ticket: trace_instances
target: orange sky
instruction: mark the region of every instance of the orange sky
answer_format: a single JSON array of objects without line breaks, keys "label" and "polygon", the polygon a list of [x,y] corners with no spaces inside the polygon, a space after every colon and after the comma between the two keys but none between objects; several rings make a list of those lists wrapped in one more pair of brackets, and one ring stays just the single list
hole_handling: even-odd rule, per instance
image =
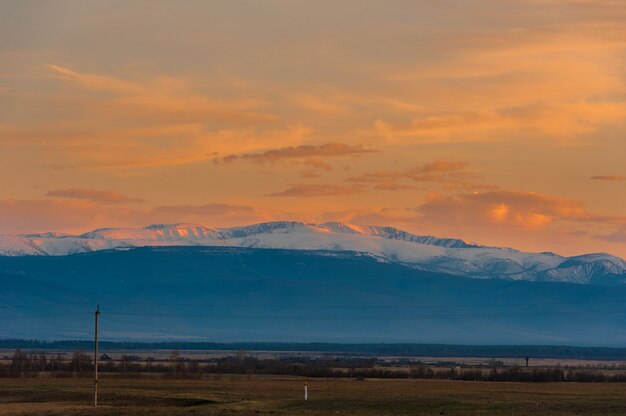
[{"label": "orange sky", "polygon": [[626,9],[622,0],[372,0],[146,1],[25,1],[0,3],[0,234],[45,231],[78,232],[104,226],[143,226],[153,223],[194,222],[217,227],[273,220],[345,221],[363,224],[396,226],[416,233],[461,238],[478,243],[568,254],[603,251],[626,257]]}]

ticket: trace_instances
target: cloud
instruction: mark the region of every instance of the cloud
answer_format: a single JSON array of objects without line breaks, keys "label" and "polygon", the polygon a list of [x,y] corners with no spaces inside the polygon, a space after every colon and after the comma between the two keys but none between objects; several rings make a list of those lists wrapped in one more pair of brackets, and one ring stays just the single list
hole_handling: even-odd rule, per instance
[{"label": "cloud", "polygon": [[216,203],[198,204],[160,205],[151,210],[150,215],[159,218],[163,217],[170,222],[197,222],[217,227],[247,224],[249,223],[274,220],[277,216],[281,216],[281,213],[247,205],[223,203],[218,202]]},{"label": "cloud", "polygon": [[393,224],[396,226],[414,226],[419,217],[414,210],[404,209],[392,207],[384,207],[380,208],[367,208],[350,210],[334,211],[323,213],[319,218],[323,222],[335,221],[358,224],[359,225],[377,225],[386,226]]},{"label": "cloud", "polygon": [[363,189],[359,187],[350,187],[333,185],[315,184],[295,184],[283,191],[270,194],[268,196],[277,197],[315,197],[334,196],[351,195],[363,191]]},{"label": "cloud", "polygon": [[114,77],[102,75],[79,73],[69,68],[58,65],[50,64],[46,66],[54,72],[56,76],[63,80],[74,81],[84,88],[96,91],[103,91],[121,94],[133,94],[144,93],[145,89],[139,84]]},{"label": "cloud", "polygon": [[122,226],[135,226],[148,220],[145,211],[119,204],[102,204],[83,199],[58,199],[8,199],[0,200],[0,233],[24,233],[54,231],[73,232],[82,232],[105,226],[111,227]]},{"label": "cloud", "polygon": [[617,19],[626,14],[624,10],[624,3],[620,0],[519,0],[517,1],[523,3],[528,3],[532,5],[549,6],[555,6],[561,8],[569,6],[568,10],[574,10],[578,9],[583,12],[589,17],[594,18],[601,16],[612,19]]},{"label": "cloud", "polygon": [[71,166],[90,169],[132,169],[169,167],[197,163],[214,159],[216,153],[227,153],[233,148],[254,150],[271,145],[277,145],[306,139],[311,130],[301,125],[291,125],[283,129],[261,129],[247,128],[221,129],[213,132],[205,130],[202,124],[180,124],[115,128],[114,126],[95,127],[78,121],[74,123],[57,123],[53,125],[24,128],[20,129],[0,126],[0,141],[13,146],[32,145],[36,148],[44,151],[54,160],[68,158],[72,161]]},{"label": "cloud", "polygon": [[606,241],[613,242],[622,243],[626,243],[626,227],[623,227],[611,233],[603,235],[599,235],[598,238],[599,238]]},{"label": "cloud", "polygon": [[132,80],[114,76],[88,73],[58,65],[47,65],[47,74],[35,73],[37,84],[45,85],[29,91],[23,88],[13,88],[7,102],[19,103],[28,110],[6,123],[0,120],[0,142],[16,149],[30,148],[40,155],[55,162],[79,167],[125,170],[190,164],[212,159],[214,153],[225,154],[237,149],[248,151],[299,142],[311,131],[299,125],[276,126],[277,116],[263,109],[265,101],[230,92],[227,97],[209,95],[205,86],[184,78],[146,76]]},{"label": "cloud", "polygon": [[587,209],[581,201],[540,193],[499,190],[497,191],[466,193],[457,195],[428,194],[424,203],[414,209],[418,217],[410,229],[418,228],[418,233],[460,238],[488,245],[509,247],[529,251],[554,251],[558,253],[571,255],[603,251],[624,255],[623,247],[616,246],[622,235],[620,231],[626,228],[626,216],[604,215]]},{"label": "cloud", "polygon": [[[159,223],[196,222],[210,226],[225,227],[275,219],[274,212],[249,206],[217,202],[197,205],[165,205],[152,208],[139,208],[132,205],[99,203],[88,199],[57,198],[49,199],[8,199],[0,200],[0,233],[26,233],[56,231],[80,233],[102,227],[136,227]],[[287,216],[277,212],[280,218]]]},{"label": "cloud", "polygon": [[225,156],[215,161],[228,164],[240,160],[248,161],[259,164],[273,164],[287,160],[300,159],[306,164],[315,167],[321,167],[326,169],[330,166],[321,161],[321,157],[333,157],[358,155],[377,152],[376,150],[370,149],[360,145],[351,145],[340,143],[327,143],[319,145],[300,145],[268,150],[263,152],[255,153],[233,154]]},{"label": "cloud", "polygon": [[60,78],[82,89],[97,92],[103,92],[111,94],[92,98],[99,98],[94,103],[98,111],[106,111],[105,116],[124,116],[139,119],[148,119],[154,124],[187,123],[213,121],[222,121],[248,124],[256,122],[273,121],[277,118],[271,114],[254,110],[260,105],[259,100],[244,99],[219,100],[195,91],[194,86],[182,79],[167,77],[152,77],[139,82],[106,75],[83,73],[58,65],[47,66],[61,76]]},{"label": "cloud", "polygon": [[481,111],[470,111],[444,114],[428,115],[413,119],[407,123],[393,123],[378,119],[373,124],[373,134],[386,138],[389,142],[412,141],[422,143],[496,141],[505,140],[517,137],[532,137],[536,139],[548,138],[562,142],[576,144],[578,137],[595,131],[605,124],[622,124],[626,116],[626,104],[620,103],[577,102],[569,103],[535,104],[517,107],[500,108]]},{"label": "cloud", "polygon": [[321,176],[318,170],[314,169],[309,169],[302,171],[300,174],[301,177],[307,179],[316,178]]},{"label": "cloud", "polygon": [[422,180],[434,177],[429,175],[437,175],[462,172],[470,165],[466,162],[438,160],[434,162],[424,164],[407,170],[399,171],[379,171],[362,175],[360,176],[349,178],[350,181],[359,182],[364,182],[375,181],[379,179],[402,178],[409,178],[415,180]]},{"label": "cloud", "polygon": [[599,175],[597,176],[593,176],[589,179],[595,180],[614,181],[622,181],[626,180],[626,176],[608,175]]},{"label": "cloud", "polygon": [[143,200],[135,198],[130,198],[119,192],[111,191],[101,191],[92,189],[78,188],[68,188],[70,189],[49,190],[46,195],[52,197],[56,197],[88,200],[93,202],[109,204],[115,204],[138,203],[144,202]]},{"label": "cloud", "polygon": [[489,185],[476,184],[468,181],[475,176],[467,170],[469,163],[458,161],[451,161],[439,160],[409,169],[394,171],[378,171],[348,178],[347,181],[351,182],[372,184],[375,189],[388,190],[400,190],[413,187],[405,182],[425,182],[442,184],[449,189],[493,189],[494,187]]},{"label": "cloud", "polygon": [[[416,142],[421,143],[444,142],[508,141],[521,138],[528,138],[577,144],[584,139],[597,139],[592,134],[603,128],[612,125],[622,126],[626,117],[626,104],[623,99],[626,87],[620,68],[624,66],[623,50],[625,46],[623,25],[601,25],[594,18],[588,17],[589,21],[556,25],[550,20],[550,25],[506,30],[493,27],[448,37],[436,58],[416,63],[403,69],[392,70],[388,75],[388,80],[428,99],[428,110],[408,119],[390,115],[378,116],[372,127],[373,133],[392,142]],[[563,15],[562,2],[555,1],[554,15]],[[521,11],[528,14],[529,4],[522,2]],[[423,104],[419,98],[415,104]],[[589,9],[602,9],[594,6]]]},{"label": "cloud", "polygon": [[219,203],[209,203],[211,204],[193,205],[164,205],[155,207],[153,212],[160,212],[189,215],[202,216],[227,215],[231,216],[238,215],[250,215],[257,214],[258,210],[250,206],[235,205]]},{"label": "cloud", "polygon": [[348,107],[337,103],[330,100],[324,100],[316,96],[309,94],[298,94],[293,96],[293,101],[300,106],[306,109],[314,112],[318,112],[324,114],[339,114],[344,113],[348,111]]},{"label": "cloud", "polygon": [[462,223],[477,225],[531,229],[542,229],[558,221],[563,221],[581,224],[592,223],[596,224],[613,225],[626,222],[626,217],[606,216],[593,213],[587,210],[581,202],[560,197],[530,192],[499,191],[481,192],[453,196],[431,195],[426,203],[417,208],[423,219],[435,222]]},{"label": "cloud", "polygon": [[[496,111],[486,111],[479,113],[471,113],[443,114],[424,116],[420,118],[414,118],[410,122],[401,124],[388,122],[382,119],[376,120],[373,124],[374,134],[379,135],[393,142],[409,139],[432,142],[443,141],[476,141],[477,135],[485,132],[508,127],[513,127],[510,120],[505,120]],[[489,137],[483,137],[483,141]]]}]

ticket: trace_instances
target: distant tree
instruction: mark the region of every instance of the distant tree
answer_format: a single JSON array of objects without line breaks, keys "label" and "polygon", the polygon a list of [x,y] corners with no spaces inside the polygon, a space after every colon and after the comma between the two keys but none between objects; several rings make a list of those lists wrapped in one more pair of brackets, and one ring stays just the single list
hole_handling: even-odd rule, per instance
[{"label": "distant tree", "polygon": [[150,373],[150,372],[154,358],[150,357],[147,357],[146,360],[146,368],[148,373]]},{"label": "distant tree", "polygon": [[71,360],[70,365],[70,370],[74,372],[80,372],[87,371],[93,368],[92,361],[91,357],[83,352],[79,351],[74,353]]},{"label": "distant tree", "polygon": [[181,356],[179,350],[173,350],[169,358],[171,365],[171,375],[174,377],[180,377],[186,373],[186,364],[184,360]]},{"label": "distant tree", "polygon": [[128,365],[130,356],[125,354],[121,356],[121,359],[122,373],[126,373],[126,372]]},{"label": "distant tree", "polygon": [[15,352],[12,358],[9,372],[12,377],[23,377],[28,365],[28,355],[18,348]]},{"label": "distant tree", "polygon": [[38,366],[37,371],[47,371],[48,369],[48,359],[46,354],[42,352],[37,357],[37,362]]}]

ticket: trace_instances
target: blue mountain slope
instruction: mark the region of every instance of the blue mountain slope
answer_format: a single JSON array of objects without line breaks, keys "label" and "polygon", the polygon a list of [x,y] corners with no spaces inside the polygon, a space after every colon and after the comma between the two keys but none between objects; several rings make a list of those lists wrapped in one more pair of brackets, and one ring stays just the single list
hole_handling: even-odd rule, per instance
[{"label": "blue mountain slope", "polygon": [[2,338],[90,338],[92,331],[93,307],[99,302],[102,308],[102,331],[105,339],[174,339],[238,341],[414,342],[611,345],[623,345],[626,340],[626,288],[556,283],[473,279],[421,271],[358,253],[267,249],[199,247],[158,247],[51,257],[0,257],[0,333]]}]

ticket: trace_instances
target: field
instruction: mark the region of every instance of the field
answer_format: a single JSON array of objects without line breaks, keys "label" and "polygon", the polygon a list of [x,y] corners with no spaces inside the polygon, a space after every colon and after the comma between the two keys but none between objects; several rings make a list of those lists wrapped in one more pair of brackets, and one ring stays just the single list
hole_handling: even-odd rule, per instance
[{"label": "field", "polygon": [[[171,380],[159,378],[119,378],[115,376],[104,376],[100,381],[99,409],[94,409],[89,405],[92,398],[92,381],[87,378],[44,378],[0,379],[0,415],[199,415],[456,415],[626,415],[626,383],[513,383],[428,380],[395,380],[307,379],[299,378],[221,375],[208,377],[202,380]],[[303,401],[303,386],[306,381],[309,387],[309,401]]]}]

